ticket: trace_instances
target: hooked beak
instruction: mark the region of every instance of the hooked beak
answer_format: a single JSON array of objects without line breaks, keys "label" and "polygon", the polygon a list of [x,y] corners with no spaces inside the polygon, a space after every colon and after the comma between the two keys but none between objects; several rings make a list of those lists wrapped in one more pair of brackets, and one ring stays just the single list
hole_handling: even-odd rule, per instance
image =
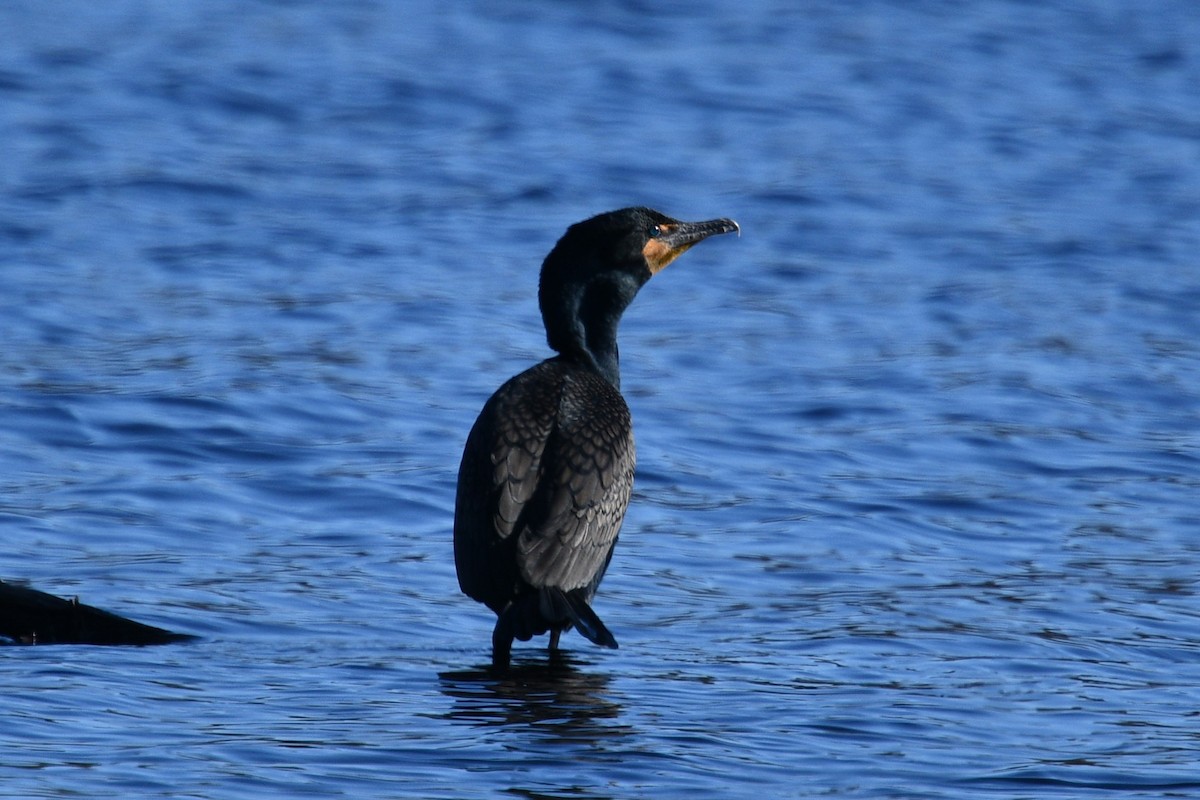
[{"label": "hooked beak", "polygon": [[685,222],[661,224],[662,235],[648,241],[643,250],[647,264],[652,274],[659,272],[680,255],[695,244],[710,236],[734,232],[740,236],[740,227],[736,221],[728,218],[720,218],[701,222]]}]

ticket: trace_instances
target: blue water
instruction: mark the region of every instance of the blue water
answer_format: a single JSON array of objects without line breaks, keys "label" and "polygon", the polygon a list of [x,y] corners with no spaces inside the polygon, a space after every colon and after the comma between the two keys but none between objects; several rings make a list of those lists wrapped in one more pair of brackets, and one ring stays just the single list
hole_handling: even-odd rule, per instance
[{"label": "blue water", "polygon": [[[585,3],[64,2],[0,4],[0,576],[200,637],[195,644],[147,648],[0,647],[0,797],[360,798],[1200,797],[1200,13],[1192,1]],[[458,594],[449,541],[458,454],[478,408],[496,385],[546,354],[535,299],[537,265],[568,223],[635,202],[684,218],[736,217],[744,233],[700,245],[647,285],[622,324],[623,382],[640,443],[635,499],[597,608],[622,644],[610,652],[568,635],[566,664],[549,667],[540,644],[519,647],[510,677],[487,676],[490,612]]]}]

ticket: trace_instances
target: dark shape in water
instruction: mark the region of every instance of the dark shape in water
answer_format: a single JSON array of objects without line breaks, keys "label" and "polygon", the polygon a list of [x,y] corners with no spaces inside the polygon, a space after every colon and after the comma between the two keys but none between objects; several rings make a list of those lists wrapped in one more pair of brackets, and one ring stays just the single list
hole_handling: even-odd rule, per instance
[{"label": "dark shape in water", "polygon": [[589,605],[610,561],[627,506],[634,474],[635,450],[629,409],[620,393],[617,330],[622,314],[646,281],[694,244],[712,235],[740,230],[730,218],[696,223],[680,222],[648,208],[631,208],[602,214],[571,226],[543,262],[538,300],[550,346],[559,354],[510,379],[486,402],[467,439],[459,472],[454,525],[454,553],[461,590],[499,615],[493,634],[492,665],[507,667],[513,638],[524,641],[549,631],[551,651],[556,650],[561,632],[574,627],[595,644],[615,648],[617,641]]},{"label": "dark shape in water", "polygon": [[20,644],[152,645],[186,641],[196,638],[140,623],[79,602],[77,598],[69,600],[30,588],[0,581],[0,635]]}]

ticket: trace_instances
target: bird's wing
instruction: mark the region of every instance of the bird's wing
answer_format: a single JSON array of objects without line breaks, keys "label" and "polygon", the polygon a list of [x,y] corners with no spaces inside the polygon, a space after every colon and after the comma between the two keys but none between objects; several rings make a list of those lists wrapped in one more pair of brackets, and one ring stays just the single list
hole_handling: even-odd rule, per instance
[{"label": "bird's wing", "polygon": [[539,482],[519,531],[517,560],[522,578],[533,587],[551,586],[567,591],[587,587],[593,591],[605,571],[624,517],[632,488],[635,454],[629,411],[621,395],[604,380],[589,373],[567,374],[560,397],[556,422],[543,448]]},{"label": "bird's wing", "polygon": [[500,388],[485,405],[468,438],[460,468],[454,524],[455,561],[460,585],[465,593],[499,612],[518,593],[521,584],[570,590],[586,587],[593,591],[607,565],[625,513],[632,486],[635,455],[629,411],[618,391],[597,375],[564,370],[547,361],[518,376]]},{"label": "bird's wing", "polygon": [[513,537],[538,486],[544,453],[556,420],[562,381],[556,373],[542,364],[516,376],[496,391],[485,405],[468,437],[459,473],[454,524],[455,560],[460,586],[465,593],[499,611],[515,595],[520,577],[514,553],[517,540]]}]

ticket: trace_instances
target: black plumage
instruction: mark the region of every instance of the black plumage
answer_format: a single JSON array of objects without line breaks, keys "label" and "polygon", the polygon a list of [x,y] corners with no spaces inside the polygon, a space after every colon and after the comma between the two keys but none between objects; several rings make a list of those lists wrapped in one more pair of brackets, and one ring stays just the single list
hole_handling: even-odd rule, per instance
[{"label": "black plumage", "polygon": [[493,635],[493,664],[507,666],[512,639],[526,640],[549,631],[551,649],[556,649],[561,632],[574,626],[593,643],[615,648],[618,643],[589,605],[610,561],[632,489],[636,452],[629,410],[619,391],[619,364],[616,334],[622,313],[648,279],[700,239],[739,229],[729,218],[686,224],[647,208],[631,208],[600,215],[571,226],[543,262],[538,300],[550,347],[559,354],[506,381],[487,401],[467,438],[459,473],[454,524],[454,553],[462,591],[499,615]]}]

